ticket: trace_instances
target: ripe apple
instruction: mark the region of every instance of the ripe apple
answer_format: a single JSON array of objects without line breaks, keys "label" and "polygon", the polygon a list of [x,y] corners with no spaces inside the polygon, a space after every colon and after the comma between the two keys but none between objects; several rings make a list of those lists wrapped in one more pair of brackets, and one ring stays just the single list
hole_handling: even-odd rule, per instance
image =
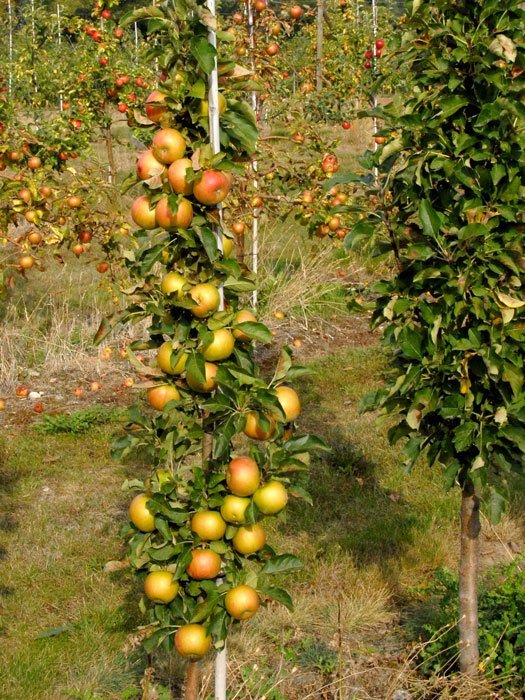
[{"label": "ripe apple", "polygon": [[214,578],[219,574],[222,564],[220,556],[214,551],[210,549],[196,549],[192,551],[192,560],[185,570],[191,578],[198,580],[210,579]]},{"label": "ripe apple", "polygon": [[80,197],[77,195],[71,195],[67,200],[67,205],[72,208],[78,208],[82,205],[82,201]]},{"label": "ripe apple", "polygon": [[245,620],[251,618],[257,611],[260,604],[260,600],[256,590],[253,587],[242,584],[231,589],[226,593],[225,600],[225,607],[227,611],[234,619],[241,620]]},{"label": "ripe apple", "polygon": [[368,59],[367,61],[365,61],[364,65],[365,69],[370,69],[372,64],[371,63]]},{"label": "ripe apple", "polygon": [[258,465],[251,457],[239,457],[231,460],[226,471],[226,482],[229,489],[234,495],[241,497],[251,496],[258,489],[260,482],[260,474]]},{"label": "ripe apple", "polygon": [[299,19],[303,13],[303,11],[302,7],[298,5],[295,5],[290,8],[289,12],[290,16],[294,19]]},{"label": "ripe apple", "polygon": [[159,200],[155,209],[155,216],[157,225],[167,230],[175,230],[179,228],[188,228],[193,218],[193,208],[189,200],[182,198],[179,203],[176,211],[172,210],[167,196]]},{"label": "ripe apple", "polygon": [[224,172],[217,170],[205,170],[201,178],[194,184],[193,193],[196,199],[201,203],[207,206],[213,206],[223,201],[230,189],[230,181],[228,177]]},{"label": "ripe apple", "polygon": [[345,120],[345,121],[342,122],[342,128],[346,130],[350,129],[351,128],[351,124],[350,122]]},{"label": "ripe apple", "polygon": [[147,117],[153,122],[159,123],[161,118],[168,110],[167,106],[165,104],[166,98],[165,94],[155,90],[150,94],[146,100],[145,109]]},{"label": "ripe apple", "polygon": [[161,412],[170,401],[180,399],[180,394],[176,387],[172,385],[166,384],[153,387],[147,390],[147,399],[151,406]]},{"label": "ripe apple", "polygon": [[373,50],[367,50],[365,53],[365,58],[368,59],[372,59],[374,55],[374,54]]},{"label": "ripe apple", "polygon": [[84,247],[81,243],[77,243],[71,247],[72,252],[78,257],[84,252]]},{"label": "ripe apple", "polygon": [[34,264],[34,259],[32,256],[28,255],[24,255],[19,258],[18,263],[21,268],[25,270],[26,269],[30,269]]},{"label": "ripe apple", "polygon": [[232,230],[235,235],[240,236],[244,235],[246,228],[246,224],[242,221],[235,221],[232,226]]},{"label": "ripe apple", "polygon": [[135,224],[141,228],[149,230],[153,229],[157,227],[156,216],[156,208],[150,208],[150,199],[145,195],[141,195],[134,200],[131,209],[131,217]]},{"label": "ripe apple", "polygon": [[279,481],[271,480],[256,491],[253,495],[253,499],[255,504],[264,515],[273,515],[278,513],[286,506],[288,499],[288,494],[283,484]]},{"label": "ripe apple", "polygon": [[169,271],[164,277],[161,283],[161,289],[162,293],[167,295],[176,294],[179,299],[184,295],[183,289],[184,285],[188,284],[188,280],[182,275],[174,271]]},{"label": "ripe apple", "polygon": [[215,389],[216,385],[214,378],[218,370],[218,366],[210,362],[205,362],[205,372],[206,382],[200,382],[196,380],[189,375],[186,377],[186,381],[189,387],[194,391],[201,393],[207,393],[212,391]]},{"label": "ripe apple", "polygon": [[178,130],[171,128],[165,128],[157,132],[153,138],[152,143],[152,150],[153,154],[158,161],[164,164],[168,165],[183,157],[186,149],[186,144],[182,135]]},{"label": "ripe apple", "polygon": [[28,234],[27,238],[30,244],[33,245],[37,245],[41,243],[43,239],[41,234],[37,231],[32,231]]},{"label": "ripe apple", "polygon": [[286,422],[291,422],[297,419],[301,411],[301,406],[299,398],[295,390],[287,386],[279,386],[276,390],[277,398],[286,416]]},{"label": "ripe apple", "polygon": [[96,266],[96,270],[101,274],[103,274],[107,272],[109,268],[109,264],[105,261],[100,261]]},{"label": "ripe apple", "polygon": [[124,30],[120,27],[115,27],[115,29],[113,31],[114,36],[119,39],[123,37],[124,35]]},{"label": "ripe apple", "polygon": [[29,394],[29,388],[27,385],[23,384],[18,386],[17,387],[15,391],[17,397],[26,398]]},{"label": "ripe apple", "polygon": [[241,524],[245,523],[245,512],[250,503],[250,499],[232,495],[226,495],[224,498],[223,503],[220,509],[220,512],[224,520],[229,523],[237,524]]},{"label": "ripe apple", "polygon": [[151,149],[140,154],[137,163],[137,171],[138,177],[142,180],[148,180],[153,177],[158,176],[163,176],[166,172],[166,167],[156,159]]},{"label": "ripe apple", "polygon": [[267,4],[266,0],[255,0],[254,6],[255,6],[256,11],[260,13],[261,12],[265,9],[267,8]]},{"label": "ripe apple", "polygon": [[159,604],[168,604],[174,600],[177,595],[179,590],[179,583],[173,579],[173,574],[169,571],[160,570],[151,572],[148,574],[144,582],[144,594],[153,602]]},{"label": "ripe apple", "polygon": [[93,237],[91,231],[87,230],[83,230],[79,232],[78,237],[81,243],[90,243]]},{"label": "ripe apple", "polygon": [[265,440],[269,438],[273,435],[275,428],[275,420],[270,416],[266,416],[270,424],[267,430],[264,429],[260,421],[260,414],[255,411],[250,411],[246,417],[246,423],[243,431],[245,435],[253,439],[260,440]]},{"label": "ripe apple", "polygon": [[147,507],[147,503],[150,498],[147,494],[138,494],[130,503],[128,514],[129,514],[129,518],[133,525],[143,532],[151,532],[155,529],[154,516]]},{"label": "ripe apple", "polygon": [[167,341],[161,345],[157,353],[157,363],[160,369],[164,372],[171,375],[180,375],[184,370],[188,357],[186,353],[182,354],[181,356],[174,366],[172,364],[171,359],[174,354],[173,346],[171,341]]},{"label": "ripe apple", "polygon": [[197,305],[191,308],[191,312],[198,318],[204,318],[212,314],[218,309],[220,302],[220,297],[219,290],[212,283],[201,283],[192,287],[190,291],[190,295]]},{"label": "ripe apple", "polygon": [[240,553],[244,555],[248,555],[258,551],[266,544],[266,535],[264,530],[260,524],[254,524],[256,525],[243,526],[239,527],[232,541],[233,548]]},{"label": "ripe apple", "polygon": [[39,192],[40,194],[43,198],[47,198],[51,196],[52,194],[52,189],[48,186],[43,186],[39,188]]},{"label": "ripe apple", "polygon": [[234,318],[233,323],[234,327],[233,334],[234,338],[243,341],[248,342],[252,339],[245,333],[239,329],[235,329],[235,325],[242,323],[249,322],[256,322],[257,320],[255,316],[249,311],[244,309],[237,312]]},{"label": "ripe apple", "polygon": [[377,39],[375,43],[377,49],[381,50],[384,48],[385,44],[384,40],[380,39]]},{"label": "ripe apple", "polygon": [[211,647],[212,641],[211,636],[207,635],[205,627],[199,624],[188,624],[180,627],[175,634],[174,642],[176,650],[181,656],[190,658],[196,660],[204,657]]},{"label": "ripe apple", "polygon": [[279,47],[277,43],[273,42],[272,41],[265,49],[266,54],[271,57],[275,56],[278,52],[279,51]]},{"label": "ripe apple", "polygon": [[220,539],[224,536],[226,529],[226,523],[218,511],[199,511],[195,513],[191,520],[191,530],[196,534],[204,541],[215,541]]},{"label": "ripe apple", "polygon": [[103,67],[107,66],[108,62],[108,60],[106,57],[103,57],[99,58],[99,65]]},{"label": "ripe apple", "polygon": [[243,16],[240,12],[236,12],[233,16],[233,21],[235,24],[240,25],[243,23]]},{"label": "ripe apple", "polygon": [[105,9],[103,11],[102,9],[101,15],[103,18],[107,20],[108,19],[111,17],[111,13],[109,10]]},{"label": "ripe apple", "polygon": [[[331,217],[328,222],[328,228],[332,231],[336,231],[341,225],[341,221],[340,217],[334,216],[336,217]],[[340,200],[338,200],[339,202],[340,204]]]},{"label": "ripe apple", "polygon": [[42,162],[40,158],[36,156],[32,156],[34,157],[29,158],[27,163],[28,167],[32,170],[36,170],[41,166]]},{"label": "ripe apple", "polygon": [[375,135],[374,140],[377,145],[383,145],[386,141],[386,137],[382,136],[376,136]]},{"label": "ripe apple", "polygon": [[326,154],[323,159],[321,166],[323,172],[328,174],[329,173],[336,173],[339,169],[339,162],[336,156],[330,154]]},{"label": "ripe apple", "polygon": [[203,355],[206,360],[213,361],[218,361],[227,359],[232,353],[234,348],[235,340],[232,333],[227,328],[224,328],[212,331],[213,335],[213,339],[211,343],[204,348]]},{"label": "ripe apple", "polygon": [[168,179],[173,191],[177,194],[189,195],[193,193],[193,182],[187,182],[186,176],[188,168],[190,170],[190,174],[193,173],[192,163],[190,159],[186,158],[179,158],[171,163],[168,172]]}]

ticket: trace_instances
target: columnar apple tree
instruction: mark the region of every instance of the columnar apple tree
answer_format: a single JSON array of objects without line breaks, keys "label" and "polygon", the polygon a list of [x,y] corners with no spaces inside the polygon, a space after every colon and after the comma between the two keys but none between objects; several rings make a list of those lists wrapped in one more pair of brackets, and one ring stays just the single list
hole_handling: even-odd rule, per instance
[{"label": "columnar apple tree", "polygon": [[523,35],[525,11],[520,0],[473,0],[467,3],[444,0],[432,3],[415,0],[407,3],[408,18],[398,49],[410,89],[380,111],[386,142],[368,162],[380,170],[377,209],[356,225],[347,239],[350,245],[367,242],[376,254],[392,251],[396,273],[374,286],[373,326],[382,327],[384,344],[391,356],[391,381],[366,400],[365,409],[380,408],[396,419],[388,434],[393,444],[404,438],[408,469],[423,455],[430,465],[442,466],[447,485],[458,485],[462,492],[460,588],[460,665],[463,672],[475,673],[478,667],[476,574],[480,500],[485,499],[489,513],[497,520],[508,490],[525,471],[525,396],[524,392],[525,338],[523,175],[525,108],[523,101],[525,58]]},{"label": "columnar apple tree", "polygon": [[[161,645],[195,661],[213,645],[222,647],[232,623],[254,616],[261,602],[273,599],[291,607],[290,594],[271,584],[270,575],[296,569],[300,564],[293,555],[277,555],[268,542],[262,519],[282,511],[290,495],[309,498],[300,485],[310,449],[324,447],[316,437],[293,435],[293,423],[301,411],[298,395],[288,383],[303,372],[285,348],[272,375],[263,374],[255,361],[254,342],[270,343],[272,335],[242,303],[246,294],[254,289],[254,276],[229,255],[231,240],[221,232],[221,204],[256,145],[257,132],[254,113],[246,103],[219,95],[216,105],[207,90],[216,59],[223,86],[235,78],[235,66],[221,46],[225,36],[217,29],[218,55],[207,34],[217,23],[202,0],[177,0],[129,15],[128,21],[146,17],[158,37],[153,53],[158,58],[162,82],[146,103],[145,129],[151,130],[151,148],[138,156],[136,182],[141,188],[132,206],[136,248],[126,261],[134,283],[129,292],[130,303],[119,319],[127,323],[149,318],[148,337],[132,346],[129,357],[144,380],[148,407],[130,409],[129,431],[115,443],[115,454],[141,453],[153,469],[146,482],[133,483],[141,491],[132,499],[125,535],[129,543],[129,560],[145,588],[141,605],[149,620],[144,645],[149,652]],[[210,143],[210,120],[216,108],[220,109],[220,151],[216,154]],[[137,359],[134,350],[153,350],[153,367]]]}]

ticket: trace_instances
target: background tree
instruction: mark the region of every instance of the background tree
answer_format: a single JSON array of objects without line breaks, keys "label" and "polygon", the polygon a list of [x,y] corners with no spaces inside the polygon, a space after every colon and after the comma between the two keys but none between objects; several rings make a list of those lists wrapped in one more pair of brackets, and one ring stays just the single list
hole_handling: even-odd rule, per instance
[{"label": "background tree", "polygon": [[460,671],[475,675],[479,662],[477,630],[477,571],[480,503],[483,499],[493,521],[499,517],[508,491],[524,473],[525,433],[525,394],[523,388],[525,358],[523,212],[523,160],[525,108],[522,102],[525,55],[522,33],[525,11],[519,0],[476,0],[467,4],[446,0],[430,4],[415,0],[407,5],[408,18],[399,48],[399,59],[409,77],[407,91],[378,113],[383,120],[386,142],[367,163],[381,172],[372,196],[377,199],[377,209],[355,226],[348,237],[349,246],[368,241],[375,255],[391,250],[396,258],[397,274],[374,285],[373,325],[383,327],[383,342],[391,357],[390,382],[365,400],[364,409],[380,408],[396,420],[389,433],[391,443],[405,438],[408,470],[420,456],[443,468],[446,484],[461,487],[461,554],[459,595]]}]

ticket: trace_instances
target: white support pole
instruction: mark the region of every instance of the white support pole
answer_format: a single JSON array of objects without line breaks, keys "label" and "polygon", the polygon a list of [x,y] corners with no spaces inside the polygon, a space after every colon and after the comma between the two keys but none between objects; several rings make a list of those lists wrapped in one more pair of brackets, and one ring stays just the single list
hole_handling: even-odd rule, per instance
[{"label": "white support pole", "polygon": [[[372,13],[373,35],[373,66],[374,78],[376,77],[377,61],[377,54],[376,56],[377,48],[376,43],[378,35],[378,11],[377,0],[372,0]],[[377,132],[378,126],[378,120],[376,115],[374,113],[373,120],[373,126],[374,136]],[[372,106],[375,111],[377,105],[377,96],[374,91],[372,98]],[[379,173],[377,168],[374,168],[374,173],[376,181],[378,181]],[[378,147],[374,137],[374,152]]]},{"label": "white support pole", "polygon": [[8,21],[9,43],[9,61],[8,84],[8,93],[11,97],[12,89],[12,80],[13,58],[13,30],[12,9],[11,0],[7,0],[8,12]]},{"label": "white support pole", "polygon": [[37,77],[35,67],[36,40],[35,17],[35,4],[34,0],[31,0],[31,24],[32,40],[31,55],[33,78],[34,92],[38,94],[38,90]]},{"label": "white support pole", "polygon": [[134,24],[134,29],[135,49],[135,56],[137,62],[138,60],[138,47],[139,43],[138,34],[138,25],[136,21]]},{"label": "white support pole", "polygon": [[[220,123],[219,100],[218,73],[217,59],[215,57],[215,65],[209,77],[208,90],[209,120],[210,142],[214,153],[218,153],[220,149]],[[226,700],[226,644],[223,649],[215,654],[215,700]],[[223,251],[221,220],[221,208],[219,204],[219,223],[214,226],[218,250]],[[215,49],[217,46],[215,27],[210,27],[208,34],[209,42]],[[207,0],[207,6],[211,15],[216,19],[216,11],[215,0]],[[224,291],[221,284],[220,290],[220,303],[219,310],[224,310]]]},{"label": "white support pole", "polygon": [[[60,5],[58,2],[56,6],[57,20],[57,35],[59,51],[60,53],[61,43],[61,22],[60,9]],[[59,106],[60,112],[63,112],[63,97],[62,90],[60,90],[59,95]]]},{"label": "white support pole", "polygon": [[316,91],[317,95],[320,95],[322,91],[323,57],[323,49],[324,27],[323,23],[324,17],[324,5],[323,0],[317,0],[317,26],[316,49]]},{"label": "white support pole", "polygon": [[[254,208],[252,214],[252,253],[251,268],[256,276],[258,269],[259,241],[259,212],[258,208]],[[248,0],[247,4],[248,12],[249,38],[249,43],[251,58],[251,64],[252,72],[255,72],[255,61],[254,57],[255,51],[255,37],[254,18],[252,0]],[[253,183],[255,191],[259,188],[258,177],[258,159],[252,160],[252,167],[254,175]],[[252,101],[252,107],[257,119],[257,95],[256,91],[252,91],[251,97]],[[255,310],[258,303],[258,292],[256,287],[252,293],[252,305]]]}]

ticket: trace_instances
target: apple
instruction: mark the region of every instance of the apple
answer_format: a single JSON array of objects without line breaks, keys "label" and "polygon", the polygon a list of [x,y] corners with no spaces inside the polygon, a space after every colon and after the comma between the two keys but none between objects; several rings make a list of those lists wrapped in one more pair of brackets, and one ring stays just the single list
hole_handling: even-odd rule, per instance
[{"label": "apple", "polygon": [[36,156],[32,156],[34,157],[29,158],[27,163],[28,167],[32,170],[37,170],[42,164],[42,162],[40,158]]},{"label": "apple", "polygon": [[124,30],[120,27],[115,27],[115,29],[113,31],[114,36],[119,39],[123,37],[124,35]]},{"label": "apple", "polygon": [[273,42],[272,41],[265,49],[266,54],[271,57],[275,56],[278,52],[279,51],[279,47],[277,43]]},{"label": "apple", "polygon": [[246,228],[246,224],[242,221],[235,221],[232,226],[232,230],[235,235],[240,236],[244,235]]},{"label": "apple", "polygon": [[147,390],[147,399],[151,406],[161,412],[170,401],[180,399],[180,394],[175,386],[168,384],[156,386]]},{"label": "apple", "polygon": [[228,177],[225,173],[218,170],[205,170],[201,178],[194,184],[193,193],[196,199],[201,203],[207,206],[213,206],[223,201],[230,189],[230,181]]},{"label": "apple", "polygon": [[71,247],[72,252],[78,257],[84,252],[84,247],[81,243],[77,243]]},{"label": "apple", "polygon": [[371,62],[367,60],[368,61],[365,61],[364,65],[365,69],[370,69],[371,67]]},{"label": "apple", "polygon": [[103,274],[107,272],[109,268],[109,264],[105,261],[100,261],[96,266],[96,270],[101,274]]},{"label": "apple", "polygon": [[223,234],[222,237],[222,252],[225,257],[230,257],[233,251],[234,247],[234,241]]},{"label": "apple", "polygon": [[258,551],[266,544],[266,535],[264,530],[260,524],[254,524],[256,525],[243,526],[239,527],[232,541],[233,548],[241,554],[248,555]]},{"label": "apple", "polygon": [[191,529],[202,541],[215,541],[221,539],[224,535],[226,531],[226,523],[218,511],[199,511],[195,513],[191,520]]},{"label": "apple", "polygon": [[182,135],[178,130],[171,128],[165,128],[157,132],[154,136],[152,142],[152,148],[153,154],[158,161],[164,164],[168,165],[183,157],[186,149],[186,144]]},{"label": "apple", "polygon": [[155,531],[154,516],[147,507],[147,503],[150,498],[147,494],[137,494],[131,502],[128,510],[129,518],[133,525],[143,532],[150,532]]},{"label": "apple", "polygon": [[174,600],[177,595],[179,590],[179,586],[178,582],[174,580],[173,575],[170,571],[160,570],[151,572],[148,574],[144,582],[144,593],[151,601],[157,604],[168,604]]},{"label": "apple", "polygon": [[292,139],[295,142],[299,144],[300,144],[304,143],[305,139],[305,136],[297,132],[293,134]]},{"label": "apple", "polygon": [[235,339],[248,342],[252,339],[245,333],[239,329],[235,329],[235,325],[242,323],[249,322],[256,322],[257,320],[255,316],[249,311],[244,309],[237,312],[234,318],[233,323],[234,327],[233,331],[233,335]]},{"label": "apple", "polygon": [[[223,114],[226,110],[227,106],[227,102],[224,96],[219,92],[218,100],[219,114]],[[209,117],[209,104],[207,100],[202,100],[200,104],[200,115],[203,117]]]},{"label": "apple", "polygon": [[193,173],[192,163],[190,159],[186,158],[179,158],[172,162],[168,171],[168,179],[173,191],[177,194],[189,195],[193,193],[193,182],[187,182],[186,178],[188,169],[190,170],[190,174]]},{"label": "apple", "polygon": [[30,244],[33,245],[37,245],[41,243],[43,239],[41,234],[37,231],[32,231],[28,234],[27,238]]},{"label": "apple", "polygon": [[218,366],[210,362],[205,362],[205,372],[206,382],[200,382],[196,380],[189,375],[186,377],[186,381],[189,387],[194,391],[201,393],[207,393],[212,391],[215,389],[216,385],[214,378],[218,370]]},{"label": "apple", "polygon": [[240,12],[236,12],[233,16],[233,22],[238,25],[239,25],[243,24],[244,18],[243,20],[243,16]]},{"label": "apple", "polygon": [[380,39],[377,39],[375,43],[377,49],[381,50],[385,47],[385,43],[384,40]]},{"label": "apple", "polygon": [[266,0],[255,0],[254,6],[255,6],[256,11],[260,13],[261,12],[267,8],[267,4]]},{"label": "apple", "polygon": [[157,353],[157,363],[160,369],[164,372],[171,375],[180,375],[184,370],[188,357],[186,353],[182,354],[176,364],[172,365],[171,359],[174,354],[173,346],[171,341],[167,341],[161,345]]},{"label": "apple", "polygon": [[34,264],[34,258],[30,255],[24,255],[20,257],[18,261],[18,265],[23,269],[30,269]]},{"label": "apple", "polygon": [[180,627],[175,634],[174,642],[176,650],[181,656],[196,660],[204,657],[211,647],[212,642],[212,638],[208,635],[204,626],[199,624],[187,624]]},{"label": "apple", "polygon": [[261,208],[263,205],[263,201],[261,197],[257,195],[252,198],[251,202],[251,206],[255,209]]},{"label": "apple", "polygon": [[146,115],[152,122],[159,123],[161,118],[169,110],[165,104],[166,98],[165,94],[155,90],[147,97],[145,107]]},{"label": "apple", "polygon": [[131,209],[131,217],[135,224],[141,228],[148,230],[153,229],[157,227],[156,216],[156,208],[150,208],[150,199],[145,195],[141,195],[134,200]]},{"label": "apple", "polygon": [[39,188],[39,192],[40,194],[43,198],[47,198],[51,196],[52,194],[52,189],[48,186],[43,186]]},{"label": "apple", "polygon": [[176,211],[172,210],[167,196],[159,200],[155,209],[155,216],[157,225],[167,230],[175,230],[179,228],[188,228],[192,222],[193,216],[193,208],[189,200],[183,198],[180,200]]},{"label": "apple", "polygon": [[225,607],[227,611],[233,618],[241,621],[253,617],[259,608],[260,600],[256,590],[251,586],[243,584],[230,589],[226,594],[225,599]]},{"label": "apple", "polygon": [[161,292],[166,295],[176,294],[178,298],[182,297],[184,293],[183,289],[185,285],[189,284],[187,279],[182,275],[175,271],[170,271],[163,277],[161,284]]},{"label": "apple", "polygon": [[342,128],[346,130],[350,129],[351,128],[351,124],[350,122],[345,120],[345,121],[342,122]]},{"label": "apple", "polygon": [[273,435],[275,428],[275,421],[272,416],[266,416],[270,424],[267,430],[264,429],[260,421],[260,414],[255,411],[251,411],[247,414],[245,426],[243,430],[244,434],[253,439],[260,440],[265,440],[269,438]]},{"label": "apple", "polygon": [[79,232],[78,237],[81,243],[90,243],[92,239],[92,235],[91,231],[87,230],[83,230]]},{"label": "apple", "polygon": [[31,201],[32,197],[31,195],[31,191],[27,188],[22,188],[24,189],[20,189],[17,193],[17,197],[23,201],[28,205]]},{"label": "apple", "polygon": [[383,136],[376,136],[375,135],[374,140],[377,145],[382,145],[386,142],[386,138]]},{"label": "apple", "polygon": [[103,18],[107,20],[108,19],[111,17],[111,13],[109,10],[105,9],[101,12],[101,15]]},{"label": "apple", "polygon": [[191,308],[191,312],[198,318],[204,318],[210,315],[216,311],[220,304],[220,294],[218,289],[212,283],[201,283],[192,287],[190,291],[190,295],[197,305]]},{"label": "apple", "polygon": [[107,66],[108,62],[108,60],[106,57],[103,57],[99,58],[99,65],[103,67]]},{"label": "apple", "polygon": [[271,480],[257,490],[253,495],[253,500],[258,509],[265,515],[273,515],[278,513],[286,506],[288,499],[288,494],[284,485],[280,482],[275,480]]},{"label": "apple", "polygon": [[329,154],[325,154],[321,166],[322,172],[329,174],[337,172],[339,169],[339,162],[336,155]]},{"label": "apple", "polygon": [[245,523],[245,512],[250,503],[250,499],[233,495],[225,495],[220,511],[222,517],[226,522],[236,524],[241,524]]},{"label": "apple", "polygon": [[214,361],[226,360],[232,353],[234,348],[235,340],[232,333],[227,328],[223,328],[212,332],[213,334],[213,339],[211,343],[204,348],[203,353],[205,360]]},{"label": "apple", "polygon": [[[339,216],[335,216],[330,218],[327,225],[330,230],[331,231],[335,231],[339,228],[341,224],[341,220]],[[338,199],[339,204],[342,201]]]},{"label": "apple", "polygon": [[26,398],[29,394],[29,389],[27,385],[23,384],[18,386],[17,387],[15,391],[17,397]]},{"label": "apple", "polygon": [[286,416],[286,422],[291,422],[297,419],[301,411],[301,406],[299,398],[295,390],[287,386],[280,386],[276,388],[277,398]]},{"label": "apple", "polygon": [[299,19],[303,13],[303,11],[302,7],[298,5],[295,5],[290,8],[289,12],[290,16],[294,19]]},{"label": "apple", "polygon": [[216,578],[220,571],[222,564],[220,556],[214,551],[210,549],[196,549],[192,551],[192,560],[185,570],[191,578],[198,580],[211,579]]},{"label": "apple", "polygon": [[77,195],[71,195],[67,200],[67,205],[72,208],[79,208],[82,204],[82,199]]},{"label": "apple", "polygon": [[238,457],[230,461],[226,471],[226,482],[229,489],[234,495],[241,497],[251,496],[258,489],[260,482],[260,474],[258,465],[251,457]]},{"label": "apple", "polygon": [[374,55],[374,54],[373,50],[367,50],[365,53],[365,58],[368,59],[372,59]]}]

